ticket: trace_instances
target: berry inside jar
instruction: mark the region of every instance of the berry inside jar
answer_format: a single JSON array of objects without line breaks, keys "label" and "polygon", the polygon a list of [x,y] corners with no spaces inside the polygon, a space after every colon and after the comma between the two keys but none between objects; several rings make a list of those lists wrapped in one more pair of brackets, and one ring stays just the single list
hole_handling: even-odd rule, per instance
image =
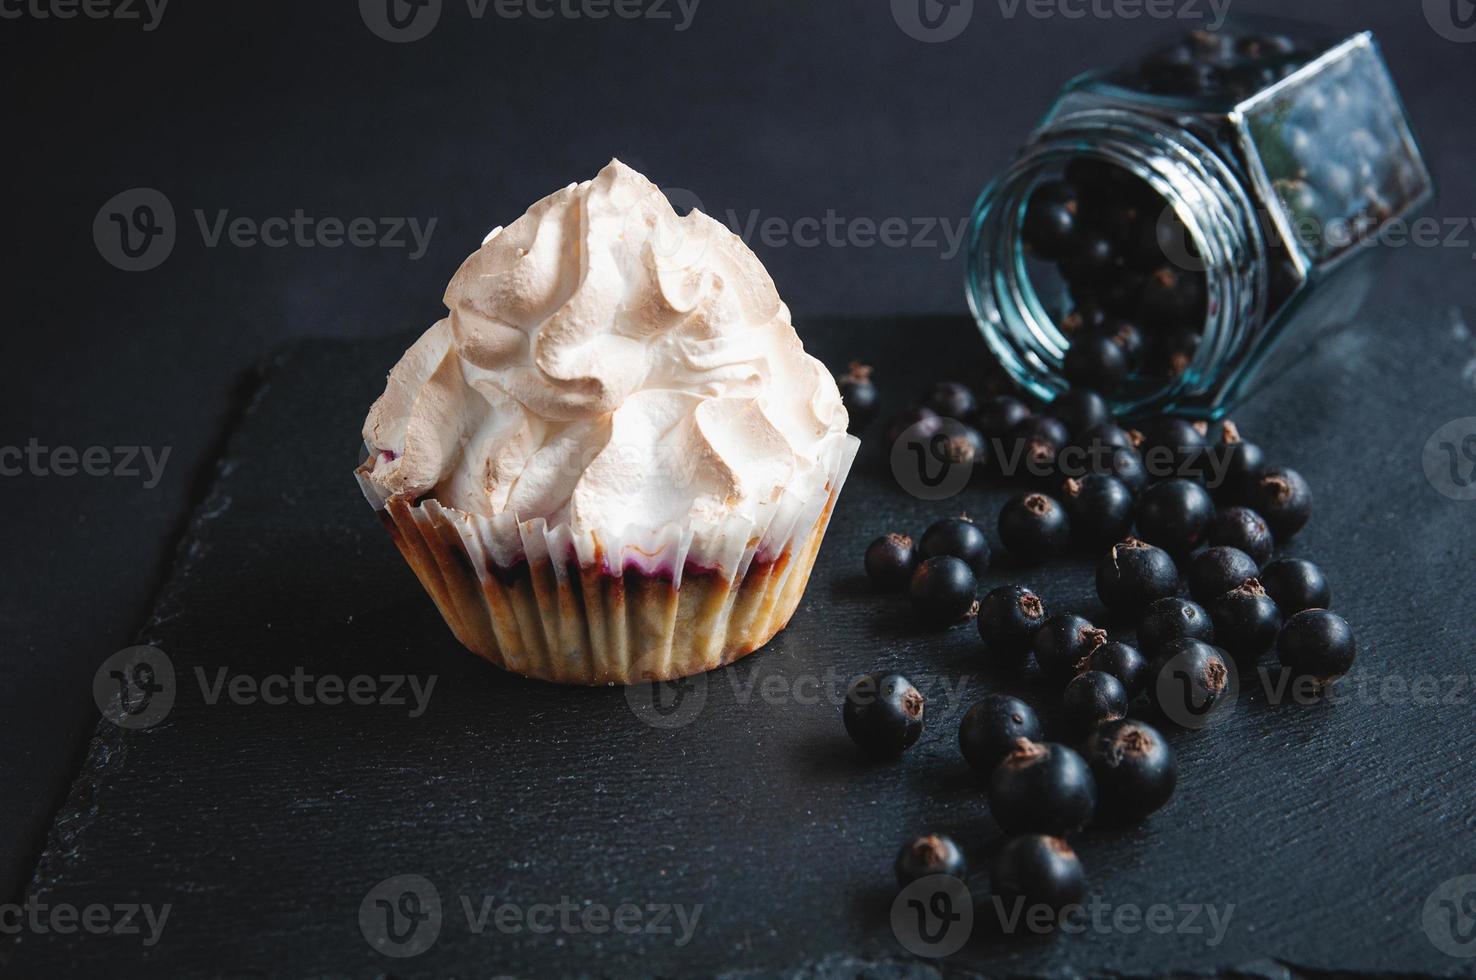
[{"label": "berry inside jar", "polygon": [[1067,163],[1060,173],[1043,178],[1030,193],[1020,218],[1019,233],[1031,287],[1062,339],[1061,373],[1073,387],[1094,391],[1113,401],[1134,401],[1188,372],[1204,336],[1208,300],[1207,280],[1187,230],[1170,205],[1145,180],[1120,167],[1090,156],[1080,156]]}]

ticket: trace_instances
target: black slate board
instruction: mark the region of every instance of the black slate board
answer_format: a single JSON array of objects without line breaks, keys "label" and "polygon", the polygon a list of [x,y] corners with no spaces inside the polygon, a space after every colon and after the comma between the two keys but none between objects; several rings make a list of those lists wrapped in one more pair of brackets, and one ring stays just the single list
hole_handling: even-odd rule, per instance
[{"label": "black slate board", "polygon": [[[889,926],[892,854],[906,836],[934,828],[956,835],[979,868],[998,834],[954,743],[958,716],[972,697],[1006,685],[1039,700],[1044,688],[982,673],[972,628],[931,635],[912,629],[896,600],[872,597],[857,572],[864,542],[887,528],[912,529],[961,508],[990,521],[1007,491],[974,489],[948,503],[923,503],[896,488],[874,443],[858,459],[804,602],[790,626],[764,651],[697,682],[701,711],[679,728],[649,725],[621,689],[568,689],[523,680],[490,668],[457,646],[350,480],[362,415],[408,337],[374,343],[308,342],[274,360],[232,441],[140,641],[164,649],[178,673],[172,712],[154,728],[129,732],[102,722],[28,890],[36,903],[171,903],[162,938],[25,932],[7,944],[14,976],[650,974],[928,972],[932,965],[903,951]],[[1444,880],[1474,872],[1472,786],[1476,739],[1468,690],[1457,704],[1352,698],[1333,705],[1271,705],[1252,678],[1234,715],[1213,729],[1174,737],[1183,775],[1175,800],[1141,828],[1086,833],[1078,842],[1096,894],[1111,904],[1198,903],[1235,906],[1223,941],[1211,947],[1205,934],[1099,932],[1007,943],[980,929],[946,969],[1010,975],[1144,974],[1243,968],[1258,975],[1470,973],[1472,961],[1443,954],[1421,926],[1427,896]],[[1460,368],[1476,351],[1435,314],[1412,332],[1350,326],[1236,417],[1246,432],[1310,477],[1319,511],[1291,551],[1322,561],[1362,644],[1359,672],[1373,678],[1469,675],[1472,505],[1439,496],[1424,477],[1419,453],[1435,427],[1472,411]],[[809,347],[835,367],[856,356],[877,364],[889,409],[980,348],[965,320],[820,321],[803,329]],[[426,712],[412,718],[407,707],[206,704],[195,668],[252,675],[413,673],[438,678]],[[932,695],[924,740],[896,765],[866,765],[850,750],[835,701],[846,677],[880,666],[904,669]],[[702,904],[692,941],[661,933],[472,933],[459,898],[496,903]],[[433,882],[445,907],[438,940],[418,958],[390,959],[372,949],[360,930],[359,904],[379,881],[410,873]],[[984,585],[1028,580],[1059,610],[1097,611],[1087,560],[1023,572],[997,567]]]}]

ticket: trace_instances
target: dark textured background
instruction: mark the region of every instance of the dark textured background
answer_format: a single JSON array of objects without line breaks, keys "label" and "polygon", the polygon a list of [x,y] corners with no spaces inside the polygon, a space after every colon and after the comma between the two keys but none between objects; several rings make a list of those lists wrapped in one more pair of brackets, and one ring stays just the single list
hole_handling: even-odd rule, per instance
[{"label": "dark textured background", "polygon": [[[1123,19],[1003,18],[997,4],[981,4],[962,37],[924,45],[901,32],[885,4],[704,1],[687,32],[654,22],[472,21],[453,3],[430,38],[407,45],[388,45],[367,31],[352,4],[170,5],[156,31],[111,21],[3,20],[5,99],[7,378],[0,390],[0,445],[146,445],[173,450],[163,483],[152,491],[127,478],[0,478],[0,503],[14,515],[4,557],[0,770],[8,787],[0,813],[0,880],[11,897],[21,893],[94,724],[89,682],[99,662],[134,638],[237,405],[249,369],[289,337],[382,337],[431,323],[448,275],[488,228],[518,216],[530,201],[618,155],[664,185],[692,189],[710,212],[769,217],[963,218],[981,184],[1004,164],[1067,74],[1115,59],[1175,26]],[[1386,461],[1351,486],[1347,523],[1320,529],[1355,541],[1448,504],[1416,478],[1419,445],[1440,421],[1469,413],[1472,346],[1451,317],[1472,301],[1471,248],[1404,249],[1358,326],[1396,346],[1380,371],[1333,375],[1324,395],[1264,437],[1277,450]],[[1476,47],[1442,39],[1415,3],[1236,3],[1235,12],[1287,12],[1378,32],[1443,190],[1431,213],[1453,220],[1476,213],[1469,179]],[[752,241],[798,316],[962,311],[961,261],[938,248],[779,248]],[[428,254],[412,262],[403,249],[204,248],[191,211],[248,215],[407,216],[438,219]],[[109,267],[94,248],[91,221],[108,197],[139,185],[163,190],[180,216],[180,242],[162,267],[133,275]],[[390,357],[341,370],[360,402],[331,408],[344,414],[311,480],[335,496],[363,407]],[[1468,582],[1454,563],[1419,598],[1429,607],[1458,605]],[[1469,541],[1469,516],[1460,510],[1440,540],[1459,553]],[[948,348],[926,343],[937,365],[979,348],[965,334]],[[1347,472],[1330,461],[1318,485],[1347,483]],[[303,427],[324,425],[325,409],[304,408]],[[1371,550],[1348,560],[1373,566],[1389,557]],[[260,466],[291,467],[268,452]],[[1358,429],[1347,410],[1369,412]]]}]

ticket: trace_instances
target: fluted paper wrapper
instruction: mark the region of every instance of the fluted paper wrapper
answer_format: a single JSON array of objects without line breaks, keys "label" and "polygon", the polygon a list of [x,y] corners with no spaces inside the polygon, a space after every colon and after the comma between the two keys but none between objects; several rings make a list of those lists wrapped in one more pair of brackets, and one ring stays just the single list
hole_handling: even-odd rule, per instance
[{"label": "fluted paper wrapper", "polygon": [[360,468],[355,474],[366,498],[380,514],[395,542],[457,638],[472,651],[508,670],[549,681],[577,684],[631,684],[682,677],[719,667],[760,648],[786,625],[801,598],[840,491],[860,444],[849,436],[821,459],[827,474],[825,492],[807,500],[786,492],[754,520],[735,516],[697,541],[693,526],[625,530],[622,534],[576,533],[570,525],[469,514],[427,498],[417,503],[403,496],[385,497]]}]

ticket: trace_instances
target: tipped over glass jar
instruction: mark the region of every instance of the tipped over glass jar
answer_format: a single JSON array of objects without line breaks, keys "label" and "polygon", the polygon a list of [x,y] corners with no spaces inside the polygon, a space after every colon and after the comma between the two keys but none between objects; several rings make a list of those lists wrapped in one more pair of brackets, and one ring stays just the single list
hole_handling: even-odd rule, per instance
[{"label": "tipped over glass jar", "polygon": [[1071,386],[1097,389],[1121,416],[1167,413],[1218,418],[1260,381],[1354,313],[1371,277],[1368,245],[1432,197],[1433,185],[1393,82],[1371,33],[1328,38],[1305,26],[1240,24],[1225,32],[1198,32],[1122,67],[1086,73],[1069,82],[1011,167],[982,192],[971,219],[967,289],[971,309],[993,353],[1020,385],[1047,401]]}]

